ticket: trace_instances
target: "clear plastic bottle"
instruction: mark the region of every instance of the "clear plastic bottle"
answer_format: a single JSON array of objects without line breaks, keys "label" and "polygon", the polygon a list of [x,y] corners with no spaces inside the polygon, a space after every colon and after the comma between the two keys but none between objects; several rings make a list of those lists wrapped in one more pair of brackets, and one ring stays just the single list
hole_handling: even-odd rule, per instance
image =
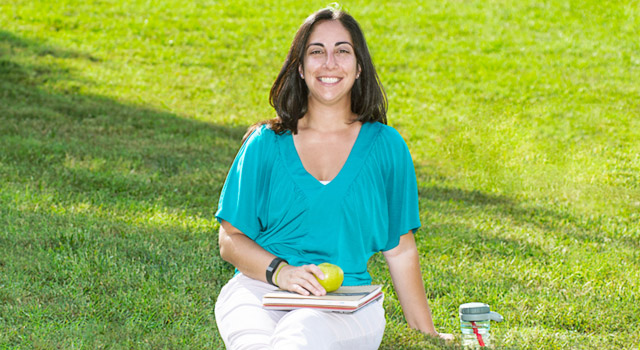
[{"label": "clear plastic bottle", "polygon": [[499,322],[503,321],[503,317],[498,313],[490,311],[489,305],[475,302],[477,303],[467,303],[460,306],[459,310],[462,336],[462,346],[470,349],[491,346],[490,325],[491,320]]}]

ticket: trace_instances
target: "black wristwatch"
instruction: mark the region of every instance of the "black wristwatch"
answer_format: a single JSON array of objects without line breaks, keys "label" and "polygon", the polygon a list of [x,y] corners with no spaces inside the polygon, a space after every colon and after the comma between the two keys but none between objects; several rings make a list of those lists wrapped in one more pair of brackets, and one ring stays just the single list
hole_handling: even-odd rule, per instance
[{"label": "black wristwatch", "polygon": [[273,275],[276,269],[279,265],[280,263],[285,262],[286,264],[286,260],[277,257],[272,260],[266,271],[266,279],[268,283],[272,285],[277,287],[277,286],[273,281]]}]

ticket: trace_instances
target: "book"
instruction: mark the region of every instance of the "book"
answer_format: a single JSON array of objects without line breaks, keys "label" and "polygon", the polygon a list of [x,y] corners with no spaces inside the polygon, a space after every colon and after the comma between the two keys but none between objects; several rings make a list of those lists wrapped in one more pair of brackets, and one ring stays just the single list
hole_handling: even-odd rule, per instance
[{"label": "book", "polygon": [[346,313],[351,313],[381,298],[383,294],[381,285],[366,285],[362,286],[343,286],[338,289],[323,296],[316,296],[312,295],[306,296],[283,290],[279,290],[265,294],[262,299],[263,307],[273,310],[292,310],[300,308],[311,308],[326,311]]}]

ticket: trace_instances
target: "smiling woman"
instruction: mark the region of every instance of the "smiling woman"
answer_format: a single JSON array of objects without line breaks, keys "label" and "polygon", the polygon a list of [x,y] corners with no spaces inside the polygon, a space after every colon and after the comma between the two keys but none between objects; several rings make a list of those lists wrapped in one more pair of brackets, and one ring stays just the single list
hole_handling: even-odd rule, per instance
[{"label": "smiling woman", "polygon": [[398,132],[386,124],[386,97],[371,60],[362,31],[353,17],[337,9],[323,9],[308,17],[298,31],[282,69],[271,90],[271,101],[278,118],[252,126],[229,172],[221,195],[216,217],[220,222],[219,240],[221,257],[236,267],[236,276],[222,289],[216,304],[216,319],[221,336],[229,350],[253,347],[272,349],[378,349],[386,326],[381,299],[352,314],[328,313],[312,309],[300,309],[284,312],[263,309],[262,296],[278,288],[305,295],[323,295],[327,292],[319,281],[326,278],[319,265],[328,261],[344,270],[344,286],[371,285],[372,279],[367,269],[368,261],[374,253],[383,252],[398,296],[410,326],[430,335],[451,338],[436,332],[425,294],[413,233],[420,227],[417,184],[413,163],[406,144]]}]

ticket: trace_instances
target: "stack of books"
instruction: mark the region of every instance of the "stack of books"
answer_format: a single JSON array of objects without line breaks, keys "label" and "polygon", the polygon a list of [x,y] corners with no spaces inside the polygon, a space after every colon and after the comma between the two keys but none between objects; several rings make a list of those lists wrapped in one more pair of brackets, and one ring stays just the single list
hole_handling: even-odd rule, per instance
[{"label": "stack of books", "polygon": [[264,308],[275,310],[292,310],[300,308],[311,308],[326,311],[346,313],[352,313],[373,302],[381,298],[383,294],[381,285],[367,285],[363,286],[343,286],[338,289],[323,296],[306,296],[295,293],[282,290],[278,290],[264,295],[262,300]]}]

